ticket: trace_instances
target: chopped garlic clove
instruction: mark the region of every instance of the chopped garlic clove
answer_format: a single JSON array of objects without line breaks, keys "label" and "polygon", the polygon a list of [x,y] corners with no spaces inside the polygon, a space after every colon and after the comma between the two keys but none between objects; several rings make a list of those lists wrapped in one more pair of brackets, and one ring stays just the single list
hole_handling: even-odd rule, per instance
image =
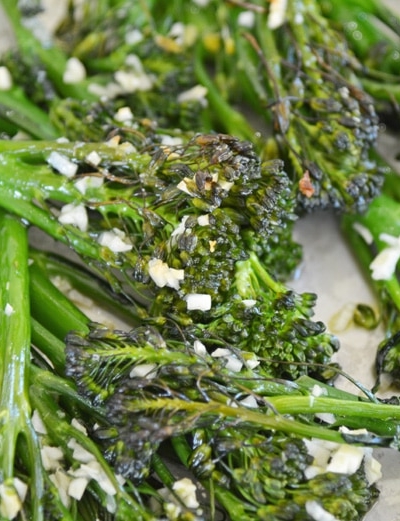
[{"label": "chopped garlic clove", "polygon": [[327,472],[343,473],[349,475],[355,473],[359,468],[362,462],[364,455],[364,448],[352,445],[343,444],[333,453],[330,461],[326,468]]},{"label": "chopped garlic clove", "polygon": [[78,83],[82,81],[86,78],[86,70],[84,65],[77,57],[72,57],[68,59],[65,70],[63,75],[63,79],[64,83],[69,84],[73,84]]},{"label": "chopped garlic clove", "polygon": [[114,228],[113,230],[109,230],[101,233],[98,238],[98,242],[101,246],[105,246],[109,248],[112,252],[117,253],[121,253],[131,251],[134,246],[129,242],[127,240],[125,233],[120,230]]},{"label": "chopped garlic clove", "polygon": [[88,463],[94,460],[95,460],[95,456],[90,452],[86,450],[83,446],[78,443],[75,438],[71,438],[68,443],[68,448],[69,448],[73,451],[72,456],[75,460],[84,463]]},{"label": "chopped garlic clove", "polygon": [[155,284],[159,287],[163,287],[165,286],[170,287],[178,291],[180,283],[184,278],[184,269],[178,269],[170,268],[167,263],[164,262],[160,259],[154,258],[149,260],[148,267],[149,275]]},{"label": "chopped garlic clove", "polygon": [[267,24],[269,29],[275,29],[279,27],[284,23],[286,15],[287,7],[287,0],[270,0],[270,6]]},{"label": "chopped garlic clove", "polygon": [[256,399],[253,395],[249,395],[241,400],[240,399],[240,404],[246,406],[244,407],[253,408],[257,408],[258,406],[258,404]]},{"label": "chopped garlic clove", "polygon": [[78,169],[78,165],[72,161],[66,156],[56,151],[52,151],[47,159],[48,164],[61,174],[69,178],[75,177]]},{"label": "chopped garlic clove", "polygon": [[79,477],[71,480],[68,487],[68,495],[73,498],[79,501],[82,497],[90,480],[87,478],[83,477]]},{"label": "chopped garlic clove", "polygon": [[13,85],[13,82],[11,74],[8,68],[4,66],[0,66],[0,91],[6,91],[11,89]]},{"label": "chopped garlic clove", "polygon": [[3,518],[11,520],[15,518],[22,509],[22,502],[14,485],[2,483],[0,485],[0,513]]},{"label": "chopped garlic clove", "polygon": [[156,364],[150,363],[146,363],[148,364],[139,364],[134,367],[133,368],[130,372],[129,374],[130,378],[142,378],[151,379],[155,377],[156,373],[156,368],[157,368]]},{"label": "chopped garlic clove", "polygon": [[205,345],[199,340],[195,340],[193,344],[193,348],[196,354],[200,356],[203,356],[207,355],[207,350]]},{"label": "chopped garlic clove", "polygon": [[310,500],[306,502],[305,507],[307,512],[311,517],[315,521],[340,521],[335,516],[323,508],[321,504],[314,500]]},{"label": "chopped garlic clove", "polygon": [[174,491],[185,505],[187,508],[194,509],[200,506],[198,501],[196,497],[196,485],[188,478],[183,478],[174,482],[172,488]]},{"label": "chopped garlic clove", "polygon": [[62,461],[64,456],[63,451],[58,447],[45,445],[40,449],[42,463],[45,470],[57,470],[60,466],[60,461]]},{"label": "chopped garlic clove", "polygon": [[384,249],[380,252],[370,264],[370,268],[372,272],[371,275],[374,280],[389,280],[393,276],[395,272],[396,266],[400,257],[400,248],[397,246],[392,246]]},{"label": "chopped garlic clove", "polygon": [[212,302],[210,294],[188,294],[185,298],[187,305],[187,310],[193,310],[206,311],[210,310],[212,306]]},{"label": "chopped garlic clove", "polygon": [[86,207],[82,204],[69,203],[65,205],[61,208],[61,212],[57,220],[62,224],[69,224],[74,226],[84,232],[87,231],[89,222]]}]

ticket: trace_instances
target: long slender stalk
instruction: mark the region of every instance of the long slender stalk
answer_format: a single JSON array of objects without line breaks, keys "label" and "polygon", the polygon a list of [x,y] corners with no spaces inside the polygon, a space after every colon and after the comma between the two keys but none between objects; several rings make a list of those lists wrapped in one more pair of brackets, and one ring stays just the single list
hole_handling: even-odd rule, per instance
[{"label": "long slender stalk", "polygon": [[30,314],[28,258],[28,241],[26,227],[16,217],[0,212],[0,250],[2,254],[2,268],[0,272],[0,364],[1,368],[0,407],[0,462],[1,476],[3,483],[13,488],[13,481],[16,475],[15,467],[17,454],[18,440],[21,435],[27,447],[29,470],[31,474],[30,493],[34,521],[40,521],[44,519],[41,503],[44,491],[40,454],[37,437],[31,422],[31,408],[28,391],[28,381],[30,353]]}]

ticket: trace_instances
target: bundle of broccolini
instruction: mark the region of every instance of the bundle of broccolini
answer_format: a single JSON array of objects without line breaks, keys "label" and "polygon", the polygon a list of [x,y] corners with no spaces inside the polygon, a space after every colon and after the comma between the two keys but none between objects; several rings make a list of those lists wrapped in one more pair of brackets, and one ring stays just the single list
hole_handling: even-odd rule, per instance
[{"label": "bundle of broccolini", "polygon": [[[70,1],[63,22],[52,35],[40,35],[32,29],[37,21],[37,6],[1,0],[16,35],[16,47],[1,57],[0,124],[0,237],[2,268],[0,272],[1,333],[0,338],[0,518],[19,520],[118,520],[197,521],[218,519],[219,513],[233,520],[334,519],[358,521],[377,499],[380,473],[371,451],[374,446],[398,448],[399,405],[382,401],[358,384],[361,396],[340,391],[330,385],[340,370],[332,359],[339,341],[313,318],[316,294],[292,292],[286,283],[301,259],[301,249],[291,235],[298,214],[318,207],[358,212],[379,204],[384,171],[371,153],[377,139],[378,120],[373,89],[369,90],[357,49],[352,50],[328,5],[308,0],[271,3],[235,1],[184,2]],[[87,318],[99,304],[124,321],[126,332]],[[39,240],[32,249],[28,232],[37,230],[55,242],[59,255],[46,253]],[[237,106],[245,104],[262,119],[262,126],[250,124]]]},{"label": "bundle of broccolini", "polygon": [[[245,3],[231,0],[207,2],[199,5],[184,1],[161,7],[158,2],[132,6],[127,2],[88,3],[83,10],[71,1],[69,15],[57,34],[61,44],[42,46],[25,26],[29,18],[19,12],[14,2],[3,0],[2,4],[10,18],[17,37],[19,58],[12,55],[7,62],[18,84],[15,91],[3,96],[3,115],[13,109],[28,131],[37,136],[40,131],[45,138],[54,135],[54,123],[69,125],[68,116],[59,112],[58,102],[67,98],[89,101],[104,96],[127,103],[137,115],[159,120],[163,126],[197,130],[217,130],[257,143],[259,152],[284,158],[301,211],[309,211],[315,208],[334,208],[338,210],[361,210],[378,194],[382,183],[382,173],[370,153],[376,142],[378,131],[378,119],[372,97],[363,89],[361,66],[343,34],[335,29],[335,23],[325,16],[318,3],[310,0],[266,5],[257,2]],[[51,124],[42,114],[43,127],[35,129],[32,119],[37,118],[26,104],[32,97],[32,78],[25,70],[40,78],[41,94],[37,102],[41,108],[55,110],[56,118]],[[250,123],[247,117],[236,108],[240,104],[248,105],[263,122],[262,126]],[[68,84],[62,80],[71,66],[74,72]],[[265,138],[270,132],[273,136],[266,144]],[[94,36],[91,30],[93,26],[99,27]]]}]

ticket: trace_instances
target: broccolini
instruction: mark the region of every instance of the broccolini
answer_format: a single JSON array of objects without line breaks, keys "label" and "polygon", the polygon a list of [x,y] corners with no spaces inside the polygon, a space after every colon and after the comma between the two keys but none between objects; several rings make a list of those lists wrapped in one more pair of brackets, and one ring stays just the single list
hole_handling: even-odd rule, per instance
[{"label": "broccolini", "polygon": [[[334,208],[338,210],[362,210],[380,191],[383,175],[370,152],[376,143],[379,123],[374,104],[375,96],[367,94],[359,77],[361,66],[342,33],[338,31],[316,2],[308,0],[299,3],[290,0],[284,12],[277,16],[271,6],[230,0],[208,2],[192,9],[191,2],[178,2],[161,8],[158,2],[150,2],[144,10],[140,4],[133,7],[127,2],[103,2],[101,7],[89,3],[82,16],[72,1],[70,15],[52,45],[43,46],[25,26],[23,18],[12,1],[2,0],[17,36],[22,64],[33,70],[32,61],[51,86],[48,102],[43,96],[43,106],[54,111],[58,123],[67,122],[59,112],[57,105],[67,98],[95,101],[104,96],[132,107],[135,115],[159,120],[163,127],[222,132],[256,143],[258,153],[284,158],[298,202],[298,211],[310,211],[316,208]],[[70,58],[79,61],[82,78],[66,84],[62,78]],[[235,108],[240,104],[248,105],[264,121],[261,126],[251,123],[245,114]],[[21,116],[31,122],[29,98],[30,81],[25,87]],[[98,25],[100,31],[93,36],[89,28]],[[50,136],[44,127],[42,137]],[[271,140],[265,141],[272,130]]]},{"label": "broccolini", "polygon": [[[70,3],[63,22],[45,44],[32,30],[32,13],[10,0],[1,0],[16,35],[16,47],[0,60],[12,77],[12,86],[0,91],[0,194],[2,255],[6,268],[0,272],[0,298],[2,315],[0,407],[4,421],[1,428],[0,513],[6,519],[122,520],[199,521],[217,518],[217,510],[233,520],[360,519],[377,499],[376,481],[379,477],[372,454],[373,445],[398,449],[399,405],[382,401],[359,385],[362,396],[341,392],[330,385],[341,369],[332,361],[339,341],[312,318],[317,296],[292,292],[286,284],[301,258],[301,247],[293,241],[292,228],[299,214],[321,207],[358,213],[378,203],[384,174],[373,154],[379,124],[373,90],[369,90],[360,62],[323,6],[310,0],[289,1],[283,13],[273,11],[277,5],[231,0],[193,5],[185,0],[167,4],[107,0]],[[94,321],[55,285],[63,279],[94,306],[106,303],[127,324],[127,332]],[[75,265],[65,258],[29,248],[27,232],[37,227],[78,259]],[[238,106],[245,105],[262,117],[262,125],[250,123]],[[182,480],[174,473],[179,459],[189,477]],[[337,465],[343,450],[351,466]]]},{"label": "broccolini", "polygon": [[375,293],[378,310],[377,316],[367,308],[367,326],[374,327],[380,322],[383,326],[384,333],[381,344],[378,349],[376,359],[376,368],[377,386],[379,385],[381,374],[388,373],[395,382],[399,382],[398,341],[400,309],[398,271],[397,267],[399,256],[398,238],[400,233],[399,224],[400,201],[398,188],[399,184],[397,173],[391,173],[387,175],[382,194],[370,205],[367,212],[358,216],[342,216],[342,229],[356,258],[365,274]]}]

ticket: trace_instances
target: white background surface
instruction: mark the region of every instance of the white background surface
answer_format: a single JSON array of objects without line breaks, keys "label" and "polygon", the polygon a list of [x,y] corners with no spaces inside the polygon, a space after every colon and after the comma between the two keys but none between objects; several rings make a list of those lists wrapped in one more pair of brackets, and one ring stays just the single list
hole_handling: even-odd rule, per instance
[{"label": "white background surface", "polygon": [[[373,296],[364,280],[352,255],[340,234],[338,218],[329,213],[311,215],[301,219],[296,226],[296,239],[304,246],[304,258],[298,278],[290,284],[296,291],[311,291],[319,295],[314,319],[321,320],[340,338],[341,346],[337,358],[343,368],[367,387],[371,387],[374,382],[373,367],[376,348],[381,338],[381,331],[369,332],[352,324],[339,331],[333,329],[335,315],[343,316],[344,308],[360,303],[374,304]],[[383,465],[383,477],[379,484],[381,496],[377,504],[367,516],[365,521],[393,521],[400,520],[400,455],[397,451],[379,449],[374,452]],[[389,160],[400,170],[400,164],[395,162],[394,155],[400,152],[400,142],[381,131],[381,149]],[[0,10],[0,50],[13,39],[6,25],[4,16]],[[387,0],[386,3],[400,11],[400,0]],[[53,11],[56,3],[58,8],[62,3],[54,0],[48,0],[42,4],[50,6]],[[342,379],[338,382],[341,387],[357,392]],[[57,20],[52,16],[44,18],[44,22],[54,24]]]}]

